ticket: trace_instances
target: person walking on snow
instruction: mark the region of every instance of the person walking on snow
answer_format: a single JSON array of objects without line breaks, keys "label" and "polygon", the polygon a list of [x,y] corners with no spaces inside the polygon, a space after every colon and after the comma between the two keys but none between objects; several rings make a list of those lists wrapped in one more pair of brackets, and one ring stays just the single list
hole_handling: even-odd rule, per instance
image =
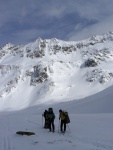
[{"label": "person walking on snow", "polygon": [[66,123],[67,123],[66,119],[65,112],[63,112],[60,108],[59,113],[59,120],[61,120],[60,125],[60,131],[63,133],[65,133],[66,129]]},{"label": "person walking on snow", "polygon": [[[54,132],[55,131],[55,127],[54,123],[55,115],[52,108],[50,108],[48,109],[48,113],[47,117],[48,115],[49,124],[49,128],[50,132],[53,131]],[[52,125],[52,129],[51,131],[51,127]]]}]

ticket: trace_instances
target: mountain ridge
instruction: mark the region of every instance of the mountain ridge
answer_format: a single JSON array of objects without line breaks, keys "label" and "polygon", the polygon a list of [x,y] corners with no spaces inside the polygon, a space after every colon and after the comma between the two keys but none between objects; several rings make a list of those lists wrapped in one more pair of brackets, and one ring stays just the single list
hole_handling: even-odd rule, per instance
[{"label": "mountain ridge", "polygon": [[113,32],[99,36],[94,36],[88,39],[80,41],[69,41],[69,42],[56,39],[56,38],[44,40],[40,38],[31,43],[24,45],[15,46],[9,43],[0,48],[0,85],[1,83],[0,94],[1,104],[0,109],[4,108],[7,109],[18,109],[26,107],[33,105],[37,105],[41,103],[50,103],[62,101],[68,101],[72,99],[80,99],[91,95],[97,93],[110,86],[113,85],[113,71],[112,67],[113,59],[113,48],[112,44],[113,38]]}]

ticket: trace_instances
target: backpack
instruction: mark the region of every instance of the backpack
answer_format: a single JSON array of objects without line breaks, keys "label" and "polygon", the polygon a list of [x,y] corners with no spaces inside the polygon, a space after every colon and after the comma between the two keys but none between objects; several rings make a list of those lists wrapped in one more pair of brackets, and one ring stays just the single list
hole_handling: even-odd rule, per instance
[{"label": "backpack", "polygon": [[49,112],[53,112],[53,108],[49,108],[48,110]]},{"label": "backpack", "polygon": [[64,112],[66,120],[66,124],[70,123],[70,119],[67,111]]},{"label": "backpack", "polygon": [[53,108],[49,108],[48,111],[48,119],[53,120],[51,119],[55,119],[55,115],[53,111]]}]

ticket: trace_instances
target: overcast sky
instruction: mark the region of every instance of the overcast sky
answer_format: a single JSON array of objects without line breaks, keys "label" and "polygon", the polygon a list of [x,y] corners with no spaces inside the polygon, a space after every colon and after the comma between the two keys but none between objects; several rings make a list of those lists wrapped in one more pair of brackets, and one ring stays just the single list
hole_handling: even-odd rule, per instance
[{"label": "overcast sky", "polygon": [[106,33],[110,31],[113,31],[113,0],[0,0],[0,46],[8,42],[18,45],[19,44],[26,44],[34,41],[39,37],[44,38],[42,39],[54,38],[54,37],[59,39],[66,40],[76,40],[76,41],[80,40],[85,39],[93,35],[100,35],[104,33]]}]

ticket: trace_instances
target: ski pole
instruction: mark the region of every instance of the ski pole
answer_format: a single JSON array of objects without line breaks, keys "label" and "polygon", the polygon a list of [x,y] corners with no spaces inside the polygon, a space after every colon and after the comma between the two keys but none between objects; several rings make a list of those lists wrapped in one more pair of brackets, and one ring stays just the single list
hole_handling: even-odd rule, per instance
[{"label": "ski pole", "polygon": [[42,128],[43,126],[43,114],[42,116]]},{"label": "ski pole", "polygon": [[70,129],[68,124],[67,124],[69,132],[70,133],[71,133]]},{"label": "ski pole", "polygon": [[59,133],[60,121],[59,119],[58,129],[58,133]]}]

